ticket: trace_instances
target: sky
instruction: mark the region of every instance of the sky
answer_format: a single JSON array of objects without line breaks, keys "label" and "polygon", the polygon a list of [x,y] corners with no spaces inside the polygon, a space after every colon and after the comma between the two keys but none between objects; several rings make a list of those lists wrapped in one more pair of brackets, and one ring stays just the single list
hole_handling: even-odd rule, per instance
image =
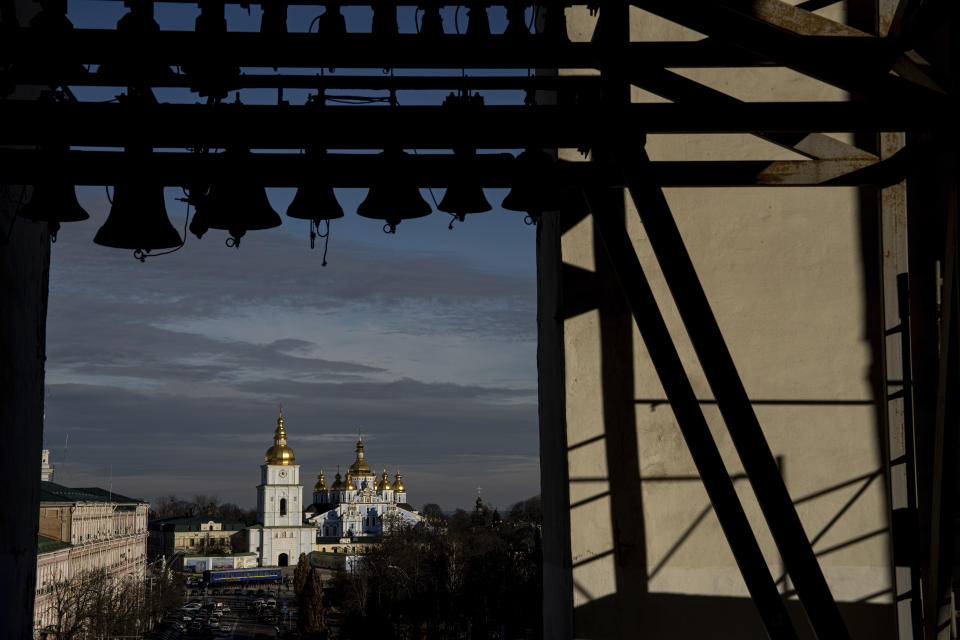
[{"label": "sky", "polygon": [[[333,222],[326,268],[321,266],[321,251],[309,249],[307,221],[285,218],[282,228],[247,233],[238,250],[224,245],[227,232],[212,230],[200,240],[191,234],[180,251],[138,262],[131,252],[101,247],[91,241],[110,209],[104,187],[77,187],[78,198],[92,219],[64,225],[52,249],[48,319],[45,445],[56,468],[55,481],[72,486],[110,486],[118,493],[153,500],[162,495],[216,494],[222,501],[253,507],[264,452],[271,444],[280,404],[306,492],[322,468],[329,478],[353,462],[358,429],[362,429],[368,461],[379,471],[403,472],[409,501],[418,507],[433,501],[448,510],[472,505],[480,486],[486,503],[503,507],[539,493],[536,363],[536,301],[535,228],[523,224],[523,214],[499,209],[505,190],[485,190],[494,210],[448,228],[449,217],[442,213],[401,223],[395,236],[382,233],[381,223],[354,215],[365,189],[336,190],[347,217]],[[122,2],[72,0],[69,16],[76,27],[110,28],[123,13]],[[160,28],[190,28],[197,6],[157,4]],[[168,216],[183,234],[186,211],[178,188],[165,189]],[[251,17],[237,7],[228,12],[231,30],[257,28],[260,10],[254,5]],[[289,30],[304,30],[316,9],[291,7]],[[270,189],[267,197],[282,216],[295,190]],[[76,89],[81,99],[98,99],[111,90]],[[195,101],[197,97],[170,92],[159,99]],[[265,96],[242,92],[244,102],[264,101]],[[516,96],[498,95],[489,100],[508,101]],[[443,97],[428,95],[416,99],[430,102]]]}]

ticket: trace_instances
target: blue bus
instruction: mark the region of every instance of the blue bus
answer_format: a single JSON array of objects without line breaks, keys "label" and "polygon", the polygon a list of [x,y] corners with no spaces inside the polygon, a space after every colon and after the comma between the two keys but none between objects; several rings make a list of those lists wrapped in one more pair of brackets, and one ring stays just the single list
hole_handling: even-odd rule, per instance
[{"label": "blue bus", "polygon": [[275,581],[280,581],[281,577],[281,568],[250,568],[248,569],[233,569],[211,570],[204,571],[203,576],[203,583],[208,586],[232,583],[249,583]]}]

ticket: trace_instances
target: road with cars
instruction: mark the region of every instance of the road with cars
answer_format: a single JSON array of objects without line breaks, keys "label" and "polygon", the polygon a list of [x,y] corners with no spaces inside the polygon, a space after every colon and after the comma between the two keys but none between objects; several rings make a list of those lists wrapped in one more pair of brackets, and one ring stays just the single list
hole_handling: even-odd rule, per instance
[{"label": "road with cars", "polygon": [[295,638],[296,615],[294,594],[291,585],[199,590],[187,588],[182,608],[169,614],[154,632],[145,636],[145,640],[207,640],[212,639],[261,640],[281,638]]}]

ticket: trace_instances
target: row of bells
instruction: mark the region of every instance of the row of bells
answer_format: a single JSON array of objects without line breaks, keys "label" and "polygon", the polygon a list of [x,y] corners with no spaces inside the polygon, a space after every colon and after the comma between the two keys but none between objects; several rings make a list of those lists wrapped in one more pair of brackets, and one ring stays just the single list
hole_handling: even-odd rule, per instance
[{"label": "row of bells", "polygon": [[[162,186],[143,179],[115,185],[110,214],[94,237],[94,242],[102,246],[146,252],[177,247],[184,241],[167,216]],[[267,229],[280,226],[281,218],[269,203],[264,187],[240,177],[204,188],[189,189],[187,201],[197,209],[189,228],[199,239],[210,229],[227,230],[231,236],[228,245],[237,246],[247,231]],[[389,180],[382,180],[373,185],[357,209],[359,216],[385,221],[384,232],[394,233],[400,221],[423,217],[432,213],[431,206],[422,198],[418,188]],[[78,203],[73,184],[53,181],[35,185],[31,200],[23,206],[20,215],[26,219],[51,223],[54,234],[60,223],[87,220],[89,216]],[[315,224],[343,217],[344,213],[330,185],[320,181],[301,185],[286,212],[290,218],[312,220]],[[518,182],[503,200],[502,207],[508,210],[526,212],[533,222],[542,212],[560,209],[563,198],[560,190],[546,187],[543,183],[525,184]],[[481,213],[493,209],[478,185],[452,184],[437,207],[463,221],[467,214]],[[554,161],[552,156],[544,151],[527,149],[517,157],[519,175],[541,172]],[[401,151],[385,151],[384,154],[408,155]]]}]

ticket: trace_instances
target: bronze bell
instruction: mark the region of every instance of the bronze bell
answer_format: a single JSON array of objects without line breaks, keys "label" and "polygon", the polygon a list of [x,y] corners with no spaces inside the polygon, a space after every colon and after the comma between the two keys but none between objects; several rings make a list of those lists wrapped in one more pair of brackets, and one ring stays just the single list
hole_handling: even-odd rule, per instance
[{"label": "bronze bell", "polygon": [[[268,229],[280,226],[282,220],[270,204],[264,187],[242,173],[235,173],[226,180],[214,183],[207,194],[197,198],[196,206],[197,211],[190,229],[200,238],[207,229],[220,229],[229,231],[228,246],[239,247],[240,241],[247,231]],[[243,152],[231,151],[226,152],[233,155],[250,154],[248,150]]]},{"label": "bronze bell", "polygon": [[89,215],[80,205],[76,196],[74,185],[61,182],[35,184],[31,200],[23,206],[20,213],[21,217],[34,221],[51,222],[75,222],[88,219]]},{"label": "bronze bell", "polygon": [[392,38],[396,37],[399,31],[398,26],[397,13],[397,9],[395,5],[376,5],[374,11],[372,25],[372,32],[374,36],[381,38]]},{"label": "bronze bell", "polygon": [[156,249],[167,249],[182,245],[183,241],[180,235],[170,222],[166,212],[162,185],[153,183],[134,182],[119,184],[115,187],[112,205],[107,219],[95,235],[94,242],[103,246],[147,252]]},{"label": "bronze bell", "polygon": [[[441,201],[437,206],[439,210],[455,215],[463,223],[466,214],[479,213],[489,211],[493,209],[485,197],[481,187],[475,183],[469,184],[458,182],[450,185]],[[476,149],[469,149],[456,152],[462,161],[471,159],[476,156]]]},{"label": "bronze bell", "polygon": [[337,200],[332,187],[328,184],[320,182],[308,182],[299,186],[293,200],[287,208],[286,215],[292,218],[310,220],[319,225],[320,221],[342,218],[344,214],[341,206]]},{"label": "bronze bell", "polygon": [[470,4],[467,10],[468,22],[466,31],[466,35],[470,37],[483,37],[491,35],[488,13],[486,5],[480,4]]},{"label": "bronze bell", "polygon": [[422,37],[437,38],[444,36],[444,31],[439,7],[435,5],[423,5],[417,8],[424,11],[419,33]]},{"label": "bronze bell", "polygon": [[492,207],[485,197],[482,188],[476,185],[454,185],[449,186],[438,207],[439,210],[453,214],[462,222],[465,220],[465,215],[490,211]]},{"label": "bronze bell", "polygon": [[535,223],[544,211],[560,210],[563,200],[559,186],[548,181],[549,172],[554,162],[553,156],[541,149],[531,149],[527,148],[516,157],[517,169],[517,179],[501,205],[504,209],[527,212],[530,223]]},{"label": "bronze bell", "polygon": [[279,35],[287,33],[287,19],[288,7],[286,3],[276,2],[266,2],[261,5],[263,12],[261,23],[260,33],[274,35]]},{"label": "bronze bell", "polygon": [[[431,207],[422,197],[417,187],[400,185],[394,180],[388,178],[371,186],[367,196],[357,209],[357,214],[363,217],[384,220],[386,223],[383,228],[386,233],[395,233],[396,227],[402,220],[424,217],[432,213]],[[382,151],[381,156],[392,158],[398,158],[409,155],[403,151]]]},{"label": "bronze bell", "polygon": [[341,12],[340,5],[333,3],[328,3],[324,13],[317,18],[317,33],[325,39],[337,39],[347,34],[345,19]]}]

